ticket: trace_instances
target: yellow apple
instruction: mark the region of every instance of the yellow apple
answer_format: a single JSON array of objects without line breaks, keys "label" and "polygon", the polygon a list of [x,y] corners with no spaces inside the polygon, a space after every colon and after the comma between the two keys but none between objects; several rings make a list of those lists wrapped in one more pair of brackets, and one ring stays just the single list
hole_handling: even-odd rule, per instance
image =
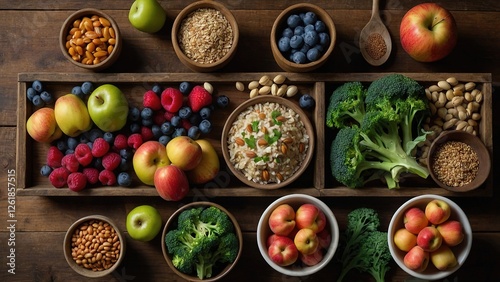
[{"label": "yellow apple", "polygon": [[89,130],[92,126],[92,122],[85,104],[79,97],[73,94],[66,94],[56,100],[54,108],[55,118],[57,123],[61,129],[63,133],[71,137],[75,137],[84,132]]},{"label": "yellow apple", "polygon": [[219,159],[217,153],[214,148],[208,140],[202,139],[195,140],[200,146],[202,150],[202,155],[200,163],[192,170],[187,171],[187,175],[191,183],[197,184],[201,184],[206,183],[214,179],[218,173],[220,168],[220,164]]},{"label": "yellow apple", "polygon": [[185,171],[193,169],[198,166],[201,161],[202,157],[202,150],[200,145],[191,138],[187,136],[177,136],[168,142],[166,146],[166,150],[168,157],[172,164],[176,165],[176,166]]}]

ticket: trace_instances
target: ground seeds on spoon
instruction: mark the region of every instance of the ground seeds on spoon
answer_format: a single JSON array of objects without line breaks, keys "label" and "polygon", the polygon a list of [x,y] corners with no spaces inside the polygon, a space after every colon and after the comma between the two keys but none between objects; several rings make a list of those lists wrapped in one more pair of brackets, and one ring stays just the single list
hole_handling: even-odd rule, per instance
[{"label": "ground seeds on spoon", "polygon": [[371,34],[370,34],[367,40],[368,41],[365,48],[369,56],[375,60],[379,60],[380,59],[385,55],[387,51],[387,47],[385,42],[381,34],[377,33],[373,33]]}]

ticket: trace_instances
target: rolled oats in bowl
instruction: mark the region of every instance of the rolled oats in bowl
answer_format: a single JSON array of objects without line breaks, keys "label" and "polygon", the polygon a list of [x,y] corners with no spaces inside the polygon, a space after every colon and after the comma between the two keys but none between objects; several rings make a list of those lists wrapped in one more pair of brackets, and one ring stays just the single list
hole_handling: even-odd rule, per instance
[{"label": "rolled oats in bowl", "polygon": [[277,102],[265,101],[248,106],[238,115],[230,127],[227,138],[229,160],[235,169],[243,173],[246,179],[259,184],[282,183],[294,175],[302,166],[306,158],[310,142],[310,137],[299,113],[287,106]]}]

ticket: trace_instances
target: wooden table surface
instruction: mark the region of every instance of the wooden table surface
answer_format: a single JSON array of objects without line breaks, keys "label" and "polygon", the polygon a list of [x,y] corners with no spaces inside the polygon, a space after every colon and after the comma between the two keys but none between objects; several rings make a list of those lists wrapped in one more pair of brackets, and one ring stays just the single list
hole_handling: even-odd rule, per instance
[{"label": "wooden table surface", "polygon": [[[307,277],[295,278],[281,275],[266,264],[257,249],[256,236],[257,223],[262,212],[277,197],[207,197],[202,194],[190,195],[181,202],[167,202],[158,197],[146,196],[78,197],[9,196],[8,189],[16,183],[16,132],[18,72],[44,72],[77,73],[85,72],[65,60],[59,48],[57,38],[61,24],[69,14],[80,8],[93,7],[105,10],[117,21],[123,34],[124,46],[120,60],[104,72],[115,73],[192,73],[175,57],[169,34],[174,18],[183,7],[192,1],[160,1],[167,14],[167,23],[161,32],[153,35],[142,33],[132,28],[128,20],[128,10],[132,1],[14,1],[0,0],[0,18],[3,25],[0,42],[0,147],[2,170],[0,180],[0,234],[0,281],[86,281],[69,268],[63,256],[62,244],[65,231],[75,219],[91,214],[104,214],[116,220],[121,229],[125,230],[125,217],[130,210],[139,204],[150,204],[160,209],[164,223],[179,206],[192,201],[209,200],[223,205],[236,216],[244,232],[244,250],[241,260],[224,281],[323,281],[335,279],[340,271],[335,260],[318,273]],[[497,28],[500,24],[500,2],[493,0],[478,1],[466,0],[443,0],[438,2],[451,11],[456,18],[459,32],[459,42],[453,53],[441,61],[433,63],[419,63],[411,59],[403,50],[399,42],[399,24],[405,12],[422,1],[410,0],[396,0],[380,1],[383,17],[393,38],[394,46],[390,61],[379,67],[373,67],[364,62],[357,46],[357,39],[361,30],[370,17],[371,1],[351,0],[311,1],[327,10],[335,22],[338,34],[336,47],[328,63],[317,71],[322,73],[393,72],[438,73],[491,73],[494,89],[500,85],[500,35]],[[455,273],[442,281],[478,281],[497,280],[500,275],[500,245],[499,194],[494,188],[493,196],[473,197],[462,194],[452,197],[468,215],[474,233],[472,250],[466,263]],[[226,0],[222,2],[235,14],[240,28],[240,46],[234,60],[220,72],[277,72],[281,71],[273,59],[268,38],[274,18],[286,7],[301,1]],[[159,236],[149,243],[134,242],[127,234],[127,251],[125,261],[116,273],[94,281],[181,281],[168,267],[162,256]],[[359,207],[373,207],[381,214],[382,227],[386,229],[393,212],[410,197],[364,197],[361,189],[355,197],[322,197],[336,215],[341,230],[345,229],[347,212]],[[386,281],[416,281],[392,262]],[[500,157],[497,153],[492,160],[494,178],[500,172],[496,163]],[[498,115],[494,114],[492,128],[499,125]],[[350,278],[357,281],[370,281],[364,276]],[[494,98],[491,107],[495,110],[499,100]],[[498,140],[498,136],[494,131],[492,140]]]}]

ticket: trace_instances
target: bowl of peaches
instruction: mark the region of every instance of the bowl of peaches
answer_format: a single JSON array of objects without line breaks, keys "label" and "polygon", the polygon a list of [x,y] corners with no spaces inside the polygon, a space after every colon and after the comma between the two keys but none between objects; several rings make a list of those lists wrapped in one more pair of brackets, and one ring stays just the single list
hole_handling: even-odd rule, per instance
[{"label": "bowl of peaches", "polygon": [[464,263],[470,251],[472,243],[472,230],[465,212],[453,201],[445,197],[437,195],[422,195],[410,199],[398,208],[391,219],[388,230],[389,249],[394,260],[405,272],[420,279],[431,280],[443,279],[458,270]]},{"label": "bowl of peaches", "polygon": [[334,214],[324,202],[314,197],[303,194],[291,194],[279,198],[269,205],[261,216],[257,229],[257,240],[259,251],[266,262],[274,269],[283,274],[291,276],[306,276],[317,272],[327,265],[333,257],[339,243],[339,228]]}]

